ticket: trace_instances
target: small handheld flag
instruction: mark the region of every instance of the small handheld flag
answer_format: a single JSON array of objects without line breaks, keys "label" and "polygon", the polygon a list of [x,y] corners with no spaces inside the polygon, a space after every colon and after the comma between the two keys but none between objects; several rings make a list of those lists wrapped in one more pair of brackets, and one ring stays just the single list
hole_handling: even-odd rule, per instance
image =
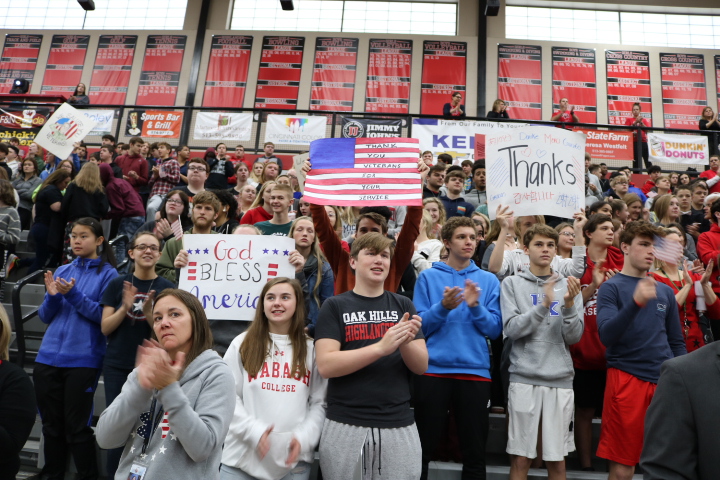
[{"label": "small handheld flag", "polygon": [[683,246],[678,242],[669,240],[659,236],[654,236],[653,254],[657,259],[673,265],[678,265],[683,254]]},{"label": "small handheld flag", "polygon": [[171,229],[173,233],[175,238],[178,240],[182,239],[183,235],[183,232],[180,220],[178,219],[171,224]]}]

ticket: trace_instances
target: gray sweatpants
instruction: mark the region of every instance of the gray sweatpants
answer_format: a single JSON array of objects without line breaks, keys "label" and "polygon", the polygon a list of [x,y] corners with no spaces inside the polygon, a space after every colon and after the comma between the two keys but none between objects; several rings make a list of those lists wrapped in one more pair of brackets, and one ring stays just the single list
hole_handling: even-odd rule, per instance
[{"label": "gray sweatpants", "polygon": [[415,424],[401,428],[373,428],[353,426],[326,419],[324,425],[319,445],[320,463],[324,480],[418,480],[421,474],[422,461],[420,440]]}]

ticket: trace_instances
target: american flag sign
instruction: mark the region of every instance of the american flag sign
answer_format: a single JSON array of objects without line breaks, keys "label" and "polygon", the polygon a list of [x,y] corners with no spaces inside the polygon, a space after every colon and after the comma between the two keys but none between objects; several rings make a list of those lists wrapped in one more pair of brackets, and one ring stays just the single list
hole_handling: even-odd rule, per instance
[{"label": "american flag sign", "polygon": [[310,160],[312,167],[306,178],[304,196],[308,202],[320,205],[353,206],[377,206],[422,205],[422,188],[417,166],[419,159],[419,140],[411,138],[383,137],[370,138],[338,138],[314,140],[310,145]]}]

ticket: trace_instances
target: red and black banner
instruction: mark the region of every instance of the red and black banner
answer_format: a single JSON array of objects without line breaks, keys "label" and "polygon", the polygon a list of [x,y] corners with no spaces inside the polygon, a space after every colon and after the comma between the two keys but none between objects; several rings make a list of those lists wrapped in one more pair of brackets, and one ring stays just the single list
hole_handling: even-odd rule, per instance
[{"label": "red and black banner", "polygon": [[175,106],[187,36],[183,35],[150,35],[147,39],[146,49],[139,83],[136,104],[141,105],[148,105]]},{"label": "red and black banner", "polygon": [[203,99],[203,107],[228,107],[239,108],[243,107],[253,40],[253,36],[229,35],[214,35],[212,39],[209,63],[205,83]]},{"label": "red and black banner", "polygon": [[91,104],[104,105],[121,105],[125,103],[138,35],[100,35],[89,91],[89,95]]},{"label": "red and black banner", "polygon": [[[510,117],[531,120],[542,120],[542,50],[540,46],[526,45],[498,44],[498,98],[505,102],[507,111]],[[480,116],[484,112],[478,112]]]},{"label": "red and black banner", "polygon": [[716,78],[716,82],[718,107],[718,111],[720,111],[720,55],[716,55],[714,58]]},{"label": "red and black banner", "polygon": [[552,89],[553,113],[559,109],[560,100],[565,97],[582,123],[597,123],[597,117],[596,72],[595,49],[560,47],[552,47]]},{"label": "red and black banner", "polygon": [[699,129],[699,120],[703,109],[707,104],[706,87],[704,65],[704,56],[700,54],[684,54],[660,53],[662,94],[664,128],[693,129]]},{"label": "red and black banner", "polygon": [[19,78],[28,80],[31,86],[33,81],[40,47],[42,42],[43,35],[8,34],[5,38],[4,48],[0,60],[0,93],[8,93],[12,88],[13,80]]},{"label": "red and black banner", "polygon": [[367,81],[365,111],[375,113],[409,113],[409,104],[411,80],[412,54],[412,40],[370,39],[370,44]]},{"label": "red and black banner", "polygon": [[626,119],[632,116],[632,108],[634,103],[640,103],[642,116],[652,125],[652,107],[651,88],[648,52],[606,50],[607,81],[608,117],[609,124],[616,125],[625,125]]},{"label": "red and black banner", "polygon": [[454,92],[461,92],[464,100],[460,103],[465,104],[467,51],[467,43],[463,42],[437,41],[423,41],[423,62],[421,86],[421,114],[434,115],[442,115],[444,104],[449,103]]},{"label": "red and black banner", "polygon": [[81,79],[90,36],[86,35],[53,35],[52,41],[40,94],[46,95],[63,94],[72,95]]},{"label": "red and black banner", "polygon": [[312,87],[310,105],[310,110],[352,111],[357,67],[357,55],[359,43],[358,38],[328,37],[318,37],[316,41],[315,54],[313,65]]},{"label": "red and black banner", "polygon": [[305,37],[275,36],[264,36],[263,43],[261,61],[258,74],[255,104],[255,108],[264,108],[293,110],[297,108],[297,103],[300,83]]}]

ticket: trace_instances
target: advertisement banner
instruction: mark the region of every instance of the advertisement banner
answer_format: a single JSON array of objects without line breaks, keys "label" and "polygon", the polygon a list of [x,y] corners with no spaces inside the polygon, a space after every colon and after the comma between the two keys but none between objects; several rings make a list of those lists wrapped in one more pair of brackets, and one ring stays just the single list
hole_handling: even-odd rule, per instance
[{"label": "advertisement banner", "polygon": [[704,54],[682,54],[660,53],[662,93],[664,128],[692,129],[699,130],[699,120],[703,109],[707,104],[704,64]]},{"label": "advertisement banner", "polygon": [[[531,120],[542,120],[542,50],[540,46],[526,45],[498,44],[498,98],[505,101],[508,114],[512,118],[519,118]],[[488,111],[493,107],[489,104]]]},{"label": "advertisement banner", "polygon": [[183,247],[188,253],[188,266],[181,269],[179,275],[179,287],[195,295],[201,302],[208,318],[223,320],[253,320],[257,308],[263,308],[263,302],[259,298],[265,284],[270,280],[277,277],[295,278],[295,269],[289,262],[290,252],[296,249],[293,238],[274,236],[230,235],[184,235],[182,241]]},{"label": "advertisement banner", "polygon": [[370,39],[365,108],[365,112],[380,113],[409,113],[409,104],[411,80],[412,56],[412,40]]},{"label": "advertisement banner", "polygon": [[182,128],[182,124],[184,112],[180,111],[175,111],[133,110],[128,113],[126,124],[125,135],[130,136],[137,136],[159,138],[179,138]]},{"label": "advertisement banner", "polygon": [[453,92],[461,92],[464,100],[460,103],[466,104],[465,93],[466,89],[467,43],[463,42],[437,41],[423,41],[423,60],[421,88],[421,114],[434,115],[442,115],[444,104],[450,103]]},{"label": "advertisement banner", "polygon": [[632,51],[616,50],[606,50],[608,118],[608,123],[614,125],[625,125],[626,119],[632,116],[632,107],[634,103],[641,103],[641,116],[647,119],[652,127],[652,105],[649,62],[649,53]]},{"label": "advertisement banner", "polygon": [[[418,139],[421,151],[430,150],[436,158],[441,152],[452,156],[454,165],[458,165],[464,160],[474,160],[482,157],[476,157],[476,134],[489,134],[507,129],[514,129],[526,126],[521,123],[509,123],[486,121],[464,120],[459,121],[439,119],[425,119],[413,118],[412,137]],[[484,154],[484,147],[477,150],[480,155]]]},{"label": "advertisement banner", "polygon": [[552,85],[553,115],[559,108],[560,100],[566,97],[581,122],[586,123],[597,123],[597,106],[595,49],[560,47],[552,47]]},{"label": "advertisement banner", "polygon": [[193,139],[198,140],[242,141],[249,141],[251,138],[253,119],[253,113],[234,113],[212,112],[198,112],[193,133]]},{"label": "advertisement banner", "polygon": [[138,35],[100,35],[89,91],[90,103],[97,105],[121,105],[125,103]]},{"label": "advertisement banner", "polygon": [[584,159],[585,149],[585,140],[584,135],[564,129],[549,127],[530,127],[522,128],[486,135],[486,161],[488,210],[490,217],[494,219],[496,210],[499,205],[509,206],[515,216],[542,215],[552,212],[555,216],[572,219],[572,215],[585,207]]},{"label": "advertisement banner", "polygon": [[717,91],[716,92],[718,104],[717,110],[720,111],[720,55],[715,55],[714,58],[715,67],[716,81],[716,87]]},{"label": "advertisement banner", "polygon": [[701,135],[679,135],[654,133],[648,132],[649,158],[651,162],[682,164],[690,164],[709,165],[709,160],[708,137]]},{"label": "advertisement banner", "polygon": [[231,35],[213,35],[210,52],[210,56],[204,89],[203,102],[203,107],[228,107],[239,108],[243,107],[253,40],[253,36]]},{"label": "advertisement banner", "polygon": [[327,118],[324,116],[297,116],[275,115],[268,115],[267,117],[264,142],[272,142],[276,144],[303,145],[308,145],[314,140],[325,138]]},{"label": "advertisement banner", "polygon": [[185,35],[148,35],[144,59],[139,84],[136,105],[169,106],[175,105],[187,38]]},{"label": "advertisement banner", "polygon": [[61,94],[68,97],[72,95],[81,79],[90,36],[86,35],[53,35],[52,41],[40,94],[47,95],[54,95]]},{"label": "advertisement banner", "polygon": [[358,38],[328,37],[317,37],[316,42],[311,91],[310,110],[352,111],[357,65],[357,55],[359,42]]},{"label": "advertisement banner", "polygon": [[43,35],[10,34],[5,35],[5,41],[0,62],[0,93],[8,93],[12,88],[14,79],[21,78],[28,80],[31,89],[36,68],[39,51],[42,41]]},{"label": "advertisement banner", "polygon": [[82,109],[82,112],[97,123],[89,134],[90,135],[100,135],[111,134],[113,131],[113,120],[115,116],[115,110]]},{"label": "advertisement banner", "polygon": [[10,138],[14,137],[18,139],[22,148],[26,151],[28,146],[32,143],[42,127],[46,123],[52,112],[51,109],[42,107],[33,107],[35,108],[21,110],[12,108],[4,109],[0,108],[0,142],[8,142]]},{"label": "advertisement banner", "polygon": [[58,157],[63,159],[68,157],[72,152],[74,148],[74,144],[82,140],[88,135],[95,125],[95,121],[84,114],[82,110],[78,110],[64,102],[53,114],[48,120],[37,135],[34,141]]},{"label": "advertisement banner", "polygon": [[296,109],[299,90],[305,39],[304,37],[276,36],[264,36],[263,43],[261,61],[257,77],[256,98],[254,108],[266,108],[292,110]]},{"label": "advertisement banner", "polygon": [[349,138],[380,137],[402,137],[402,119],[395,120],[373,119],[349,118],[342,117],[342,138]]},{"label": "advertisement banner", "polygon": [[572,131],[583,133],[586,137],[586,151],[593,157],[593,163],[600,163],[596,160],[610,160],[633,161],[633,132],[617,131],[597,130],[574,127]]}]

